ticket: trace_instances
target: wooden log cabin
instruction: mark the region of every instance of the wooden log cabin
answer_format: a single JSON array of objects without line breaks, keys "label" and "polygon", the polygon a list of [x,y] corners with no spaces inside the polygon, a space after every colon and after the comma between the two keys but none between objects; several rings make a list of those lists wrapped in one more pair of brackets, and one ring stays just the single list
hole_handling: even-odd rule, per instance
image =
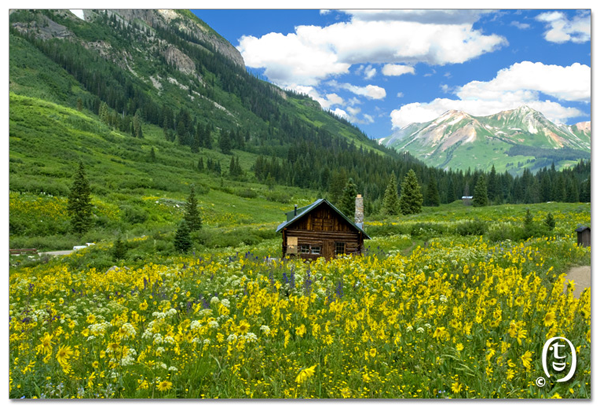
[{"label": "wooden log cabin", "polygon": [[287,220],[278,226],[277,232],[282,232],[282,257],[295,256],[305,259],[316,259],[320,257],[330,259],[336,256],[347,254],[362,254],[364,250],[364,239],[371,239],[363,230],[363,213],[362,198],[359,194],[356,198],[357,204],[355,222],[352,221],[339,210],[325,199],[319,199],[312,204],[287,213]]}]

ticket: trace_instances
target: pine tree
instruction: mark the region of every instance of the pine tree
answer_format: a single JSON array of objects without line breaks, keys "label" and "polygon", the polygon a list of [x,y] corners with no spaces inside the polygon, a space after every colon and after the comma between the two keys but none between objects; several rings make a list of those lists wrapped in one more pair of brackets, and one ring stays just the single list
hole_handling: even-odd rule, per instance
[{"label": "pine tree", "polygon": [[191,187],[190,194],[186,203],[184,219],[186,222],[190,231],[194,231],[199,230],[202,226],[202,221],[197,207],[198,203],[195,194],[195,190],[193,184]]},{"label": "pine tree", "polygon": [[549,211],[544,221],[544,223],[548,228],[551,232],[555,227],[556,223],[553,216],[552,215]]},{"label": "pine tree", "polygon": [[421,192],[421,188],[418,182],[415,172],[411,169],[406,175],[404,179],[401,187],[400,204],[400,208],[403,215],[417,214],[421,212],[421,208],[423,201],[423,196]]},{"label": "pine tree", "polygon": [[150,158],[151,162],[156,162],[156,155],[154,147],[152,147],[150,153]]},{"label": "pine tree", "polygon": [[591,178],[589,177],[582,183],[581,190],[580,201],[583,202],[590,202],[591,200]]},{"label": "pine tree", "polygon": [[122,241],[121,236],[118,236],[116,241],[114,242],[113,247],[112,256],[113,254],[113,260],[116,261],[123,259],[125,259],[127,252],[127,248],[124,242]]},{"label": "pine tree", "polygon": [[526,212],[523,223],[524,230],[524,234],[525,238],[529,238],[529,237],[533,236],[533,231],[534,227],[533,220],[533,216],[530,211],[531,210],[527,209]]},{"label": "pine tree", "polygon": [[398,215],[400,212],[400,204],[396,179],[394,173],[391,174],[390,180],[386,189],[383,201],[383,206],[382,210],[383,214],[388,215]]},{"label": "pine tree", "polygon": [[493,164],[488,177],[487,184],[487,188],[488,198],[489,202],[494,203],[498,201],[498,181],[496,173],[495,167]]},{"label": "pine tree", "polygon": [[481,174],[476,184],[472,204],[475,207],[480,207],[487,206],[488,204],[487,184],[486,179],[484,174]]},{"label": "pine tree", "polygon": [[91,191],[89,183],[86,177],[84,166],[82,162],[80,162],[78,171],[75,176],[75,179],[68,198],[68,204],[67,209],[71,217],[71,227],[74,233],[82,235],[90,229],[92,225],[92,216]]},{"label": "pine tree", "polygon": [[231,138],[228,132],[224,131],[222,131],[219,136],[219,147],[221,150],[223,154],[229,154],[231,153],[231,149],[232,143]]},{"label": "pine tree", "polygon": [[355,207],[356,197],[358,193],[357,188],[351,177],[347,183],[343,191],[338,208],[349,218],[354,222],[355,214]]},{"label": "pine tree", "polygon": [[426,192],[426,201],[428,206],[440,206],[440,198],[437,186],[437,183],[433,174],[432,174],[429,179]]},{"label": "pine tree", "polygon": [[197,167],[199,171],[203,171],[204,169],[204,164],[203,159],[201,156],[198,162]]},{"label": "pine tree", "polygon": [[182,220],[179,224],[178,228],[175,235],[174,242],[175,249],[179,252],[186,253],[191,249],[192,245],[189,226],[185,220]]},{"label": "pine tree", "polygon": [[212,139],[211,128],[209,124],[207,122],[207,124],[204,131],[204,147],[208,149],[212,149]]},{"label": "pine tree", "polygon": [[139,138],[143,138],[141,115],[140,111],[138,109],[135,114],[133,118],[132,125],[132,133],[134,137]]},{"label": "pine tree", "polygon": [[332,177],[330,181],[329,191],[329,195],[331,198],[331,203],[337,206],[340,199],[345,185],[348,179],[346,171],[344,168],[342,168],[334,171]]}]

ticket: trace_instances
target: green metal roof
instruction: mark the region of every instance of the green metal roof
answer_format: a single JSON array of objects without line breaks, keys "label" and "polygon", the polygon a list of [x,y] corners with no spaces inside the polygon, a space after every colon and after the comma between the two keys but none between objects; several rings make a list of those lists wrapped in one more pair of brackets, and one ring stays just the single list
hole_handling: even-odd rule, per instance
[{"label": "green metal roof", "polygon": [[[331,203],[324,199],[318,199],[313,203],[307,206],[299,208],[296,210],[292,211],[286,213],[287,220],[282,223],[277,227],[276,232],[280,232],[284,228],[288,226],[308,213],[320,205],[324,203],[326,204],[334,210],[353,227],[364,234],[366,239],[371,239],[365,231],[359,226],[352,221],[344,214]],[[295,211],[297,212],[295,217],[294,215]]]}]

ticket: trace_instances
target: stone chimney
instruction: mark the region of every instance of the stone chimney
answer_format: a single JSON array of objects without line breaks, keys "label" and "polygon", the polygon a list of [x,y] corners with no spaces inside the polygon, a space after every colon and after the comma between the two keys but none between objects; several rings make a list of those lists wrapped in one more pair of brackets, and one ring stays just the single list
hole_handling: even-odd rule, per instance
[{"label": "stone chimney", "polygon": [[364,212],[363,197],[359,194],[358,194],[355,200],[355,224],[361,228],[362,229],[363,228],[364,218]]}]

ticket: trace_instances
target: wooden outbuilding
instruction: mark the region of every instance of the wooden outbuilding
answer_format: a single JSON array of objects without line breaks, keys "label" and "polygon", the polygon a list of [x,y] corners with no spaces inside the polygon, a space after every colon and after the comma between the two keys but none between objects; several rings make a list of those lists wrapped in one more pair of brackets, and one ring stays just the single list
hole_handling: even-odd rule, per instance
[{"label": "wooden outbuilding", "polygon": [[462,198],[463,204],[468,206],[472,205],[473,196],[462,196]]},{"label": "wooden outbuilding", "polygon": [[363,210],[362,205],[362,198],[360,194],[356,199],[357,206],[356,217],[358,222],[353,222],[334,206],[325,199],[319,199],[307,207],[297,208],[293,211],[286,213],[288,219],[277,227],[277,232],[282,232],[282,257],[295,256],[305,259],[316,259],[323,256],[327,259],[346,254],[362,254],[364,250],[364,239],[371,239],[364,231],[362,225]]},{"label": "wooden outbuilding", "polygon": [[577,235],[577,244],[581,246],[587,247],[591,246],[591,228],[586,226],[582,226],[576,229]]}]

